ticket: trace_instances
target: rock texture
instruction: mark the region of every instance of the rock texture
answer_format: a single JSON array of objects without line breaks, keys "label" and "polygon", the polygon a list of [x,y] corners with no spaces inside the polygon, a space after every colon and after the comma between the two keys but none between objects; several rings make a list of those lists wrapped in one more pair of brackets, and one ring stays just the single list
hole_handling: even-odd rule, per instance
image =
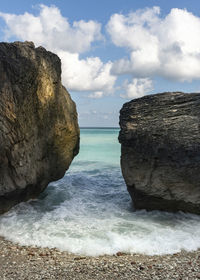
[{"label": "rock texture", "polygon": [[196,93],[189,94],[178,92],[170,92],[147,96],[142,98],[133,100],[125,104],[121,110],[120,115],[120,123],[121,129],[119,139],[121,146],[121,162],[122,172],[130,194],[133,200],[135,208],[151,210],[156,209],[160,210],[175,211],[180,210],[200,214],[200,94]]},{"label": "rock texture", "polygon": [[68,168],[73,158],[79,152],[79,129],[77,121],[77,117],[76,108],[68,93],[61,83],[61,63],[59,58],[54,54],[41,47],[35,48],[33,43],[29,42],[16,42],[14,43],[0,43],[0,154],[0,213],[6,212],[9,208],[18,203],[37,196],[47,186],[49,182],[60,179]]}]

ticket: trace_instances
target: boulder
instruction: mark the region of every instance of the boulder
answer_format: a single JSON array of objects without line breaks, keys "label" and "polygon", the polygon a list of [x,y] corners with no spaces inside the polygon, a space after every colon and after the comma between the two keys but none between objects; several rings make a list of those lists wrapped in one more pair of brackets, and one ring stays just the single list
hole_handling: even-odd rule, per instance
[{"label": "boulder", "polygon": [[121,144],[121,166],[123,175],[130,194],[136,209],[158,210],[173,211],[182,211],[200,214],[200,93],[167,92],[165,93],[150,95],[125,103],[120,112],[120,124],[121,130],[119,136],[119,140]]},{"label": "boulder", "polygon": [[61,83],[61,62],[57,55],[47,51],[42,47],[35,48],[33,42],[15,42],[13,43],[0,43],[0,149],[0,213],[4,212],[17,203],[36,197],[45,189],[49,182],[57,180],[63,177],[72,160],[79,150],[79,129],[77,121],[77,116],[76,107],[69,94]]}]

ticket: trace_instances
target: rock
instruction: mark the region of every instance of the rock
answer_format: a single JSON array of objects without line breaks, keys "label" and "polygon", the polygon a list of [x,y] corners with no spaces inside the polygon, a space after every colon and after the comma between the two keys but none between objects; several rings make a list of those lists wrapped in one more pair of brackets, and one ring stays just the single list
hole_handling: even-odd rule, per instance
[{"label": "rock", "polygon": [[0,43],[0,149],[0,213],[4,212],[17,203],[36,197],[45,189],[49,182],[57,180],[63,177],[72,160],[79,150],[79,129],[77,121],[77,114],[75,104],[71,99],[69,94],[61,83],[61,61],[57,56],[41,47],[35,48],[33,42],[16,42],[14,43]]},{"label": "rock", "polygon": [[121,130],[119,136],[119,140],[121,144],[121,166],[123,175],[130,194],[136,209],[144,209],[151,210],[182,211],[200,214],[200,94],[196,93],[187,94],[180,92],[169,92],[160,94],[146,96],[142,98],[136,99],[124,104],[120,112],[120,122]]}]

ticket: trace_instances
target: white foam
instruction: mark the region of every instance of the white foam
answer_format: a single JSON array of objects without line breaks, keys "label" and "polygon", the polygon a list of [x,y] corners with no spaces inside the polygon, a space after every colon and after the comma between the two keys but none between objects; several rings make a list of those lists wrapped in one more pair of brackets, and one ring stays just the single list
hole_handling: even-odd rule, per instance
[{"label": "white foam", "polygon": [[[0,235],[14,242],[17,242],[23,245],[33,245],[45,247],[57,247],[58,249],[80,254],[95,256],[105,254],[114,254],[119,251],[132,253],[157,254],[161,254],[176,253],[183,249],[188,251],[195,250],[200,247],[200,217],[183,213],[173,214],[156,211],[151,212],[141,211],[134,212],[132,206],[131,201],[126,189],[121,173],[118,160],[120,157],[120,147],[117,142],[117,132],[109,136],[109,131],[106,129],[107,137],[97,135],[93,138],[87,131],[85,139],[83,134],[82,150],[80,154],[73,163],[67,175],[61,180],[50,185],[38,200],[30,201],[26,203],[22,203],[0,217]],[[105,150],[103,150],[103,139],[105,139]],[[111,143],[108,150],[107,143]],[[90,147],[92,142],[92,153]]]},{"label": "white foam", "polygon": [[[200,247],[200,219],[198,216],[180,213],[176,214],[165,213],[157,211],[151,212],[142,211],[134,212],[131,206],[131,202],[123,184],[122,179],[116,174],[117,170],[113,170],[112,186],[103,187],[102,184],[108,182],[111,177],[105,174],[103,181],[99,173],[99,180],[96,185],[94,183],[97,178],[93,175],[85,175],[81,172],[77,174],[72,173],[68,175],[62,180],[50,186],[45,193],[40,199],[20,204],[4,215],[0,219],[0,235],[12,241],[25,245],[32,245],[52,248],[56,247],[61,250],[65,250],[74,253],[95,256],[105,254],[114,254],[119,251],[133,253],[142,253],[150,255],[155,254],[161,254],[176,253],[183,249],[189,251],[194,250]],[[85,185],[79,186],[78,182],[84,182],[85,179]],[[119,180],[121,180],[121,187],[119,187]]]}]

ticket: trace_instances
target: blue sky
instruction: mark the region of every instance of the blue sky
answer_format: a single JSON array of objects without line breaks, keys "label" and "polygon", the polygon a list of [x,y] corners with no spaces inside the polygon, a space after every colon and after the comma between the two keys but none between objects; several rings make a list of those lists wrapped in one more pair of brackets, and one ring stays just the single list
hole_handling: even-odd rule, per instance
[{"label": "blue sky", "polygon": [[1,41],[30,40],[34,42],[36,46],[42,45],[47,49],[58,54],[62,61],[62,80],[77,105],[80,126],[118,126],[119,118],[119,111],[123,104],[131,99],[140,97],[147,94],[170,91],[200,92],[200,0],[170,1],[162,0],[158,1],[148,0],[139,1],[127,0],[113,0],[101,1],[87,0],[27,1],[20,1],[8,0],[0,2],[0,33]]}]

